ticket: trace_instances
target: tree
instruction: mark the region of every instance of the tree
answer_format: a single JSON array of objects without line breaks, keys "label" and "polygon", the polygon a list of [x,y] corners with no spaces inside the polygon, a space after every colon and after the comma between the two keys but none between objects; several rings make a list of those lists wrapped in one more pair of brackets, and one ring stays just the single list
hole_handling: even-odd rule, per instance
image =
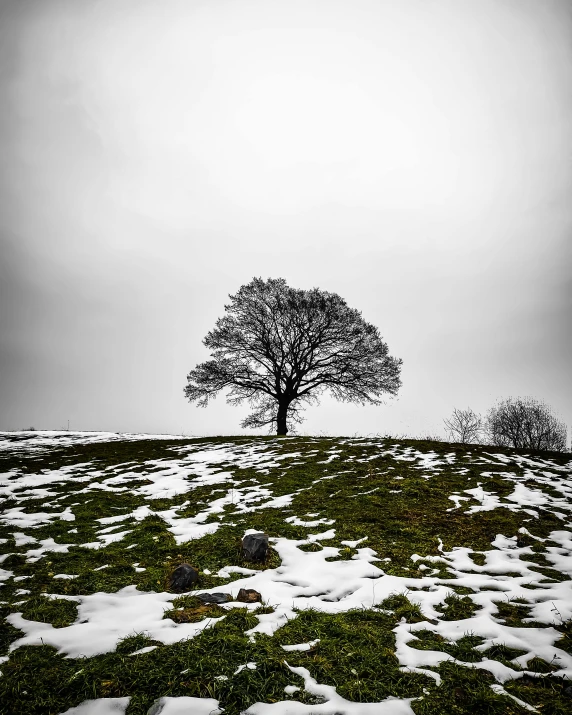
[{"label": "tree", "polygon": [[359,311],[350,308],[339,295],[318,290],[300,290],[289,287],[284,279],[255,279],[240,288],[236,295],[230,295],[231,303],[225,306],[226,315],[218,319],[215,327],[202,342],[211,352],[212,359],[199,365],[188,374],[184,393],[190,402],[198,401],[198,406],[205,407],[210,399],[224,388],[231,388],[226,400],[230,404],[237,404],[245,400],[255,409],[242,423],[242,427],[268,427],[279,435],[287,435],[288,421],[301,423],[302,404],[317,402],[317,395],[328,389],[338,401],[379,404],[382,393],[396,394],[401,384],[399,376],[402,360],[391,357],[376,327],[364,321]]},{"label": "tree", "polygon": [[546,405],[532,398],[510,398],[501,402],[497,407],[493,407],[488,413],[486,426],[491,442],[496,445],[541,450],[564,451],[566,447],[567,432],[565,423],[561,422],[554,417]]},{"label": "tree", "polygon": [[470,408],[463,410],[455,408],[452,416],[449,420],[445,419],[444,422],[451,436],[464,444],[478,442],[482,429],[482,418]]}]

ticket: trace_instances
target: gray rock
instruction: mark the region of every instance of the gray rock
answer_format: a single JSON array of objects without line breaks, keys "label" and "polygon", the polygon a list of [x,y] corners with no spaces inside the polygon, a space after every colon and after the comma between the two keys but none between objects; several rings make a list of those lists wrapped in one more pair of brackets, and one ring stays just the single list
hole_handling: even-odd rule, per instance
[{"label": "gray rock", "polygon": [[216,604],[225,603],[233,599],[229,594],[218,592],[214,593],[209,593],[197,594],[197,598],[204,603],[212,603]]},{"label": "gray rock", "polygon": [[198,570],[186,563],[184,563],[177,567],[171,576],[170,583],[170,590],[177,592],[184,592],[189,591],[198,580],[199,574]]},{"label": "gray rock", "polygon": [[242,541],[243,556],[245,560],[256,562],[264,561],[266,559],[268,551],[268,535],[265,533],[260,532],[246,535]]}]

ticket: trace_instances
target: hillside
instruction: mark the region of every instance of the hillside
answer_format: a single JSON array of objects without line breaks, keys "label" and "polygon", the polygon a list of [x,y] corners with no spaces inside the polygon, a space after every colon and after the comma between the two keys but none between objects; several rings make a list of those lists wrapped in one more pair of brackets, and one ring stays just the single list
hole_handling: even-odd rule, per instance
[{"label": "hillside", "polygon": [[[572,462],[570,454],[536,453],[482,446],[388,439],[233,437],[200,439],[103,433],[0,433],[0,605],[4,619],[0,643],[0,714],[141,715],[206,715],[223,711],[226,715],[441,715],[445,713],[572,713]],[[171,574],[183,562],[198,570],[198,582],[184,595],[170,590]],[[254,562],[243,557],[242,539],[260,531],[269,537],[265,561]],[[208,593],[227,594],[228,602],[206,603],[196,596]],[[236,599],[240,589],[257,591],[261,599],[250,603]]]}]

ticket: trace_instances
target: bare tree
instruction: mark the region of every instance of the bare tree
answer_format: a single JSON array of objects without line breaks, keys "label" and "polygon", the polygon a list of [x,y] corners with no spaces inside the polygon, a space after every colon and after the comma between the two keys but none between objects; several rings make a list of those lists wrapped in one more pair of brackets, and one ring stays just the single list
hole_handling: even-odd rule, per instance
[{"label": "bare tree", "polygon": [[289,287],[283,279],[255,279],[243,286],[225,307],[226,315],[218,319],[215,327],[202,342],[211,351],[212,359],[199,365],[188,374],[184,392],[189,401],[198,401],[198,406],[206,406],[209,400],[224,388],[231,388],[226,401],[235,405],[245,400],[255,409],[242,423],[242,427],[268,427],[279,435],[287,435],[289,420],[300,424],[302,404],[317,402],[317,395],[328,388],[337,400],[360,403],[381,404],[380,396],[384,393],[395,395],[400,387],[400,371],[402,360],[391,357],[376,327],[364,321],[359,311],[350,308],[339,295],[318,290],[300,290]]},{"label": "bare tree", "polygon": [[483,428],[481,417],[470,408],[463,410],[455,408],[450,419],[443,420],[452,438],[464,444],[479,442],[481,433]]},{"label": "bare tree", "polygon": [[487,416],[486,427],[491,442],[496,445],[539,450],[565,451],[567,435],[566,425],[551,414],[549,408],[543,403],[529,397],[527,398],[509,398],[501,402],[498,406],[491,408]]}]

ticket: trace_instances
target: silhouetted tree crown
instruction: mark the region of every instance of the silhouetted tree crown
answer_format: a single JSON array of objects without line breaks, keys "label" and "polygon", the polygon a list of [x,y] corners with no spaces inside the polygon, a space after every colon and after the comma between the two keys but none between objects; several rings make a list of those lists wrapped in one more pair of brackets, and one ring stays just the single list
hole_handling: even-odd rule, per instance
[{"label": "silhouetted tree crown", "polygon": [[529,398],[509,398],[501,402],[498,406],[491,408],[487,416],[486,425],[490,441],[496,445],[539,450],[564,451],[566,447],[567,432],[565,423],[560,421],[552,415],[548,406],[537,400]]},{"label": "silhouetted tree crown", "polygon": [[395,395],[401,385],[400,374],[402,360],[391,357],[376,327],[364,321],[359,311],[350,308],[339,295],[316,289],[302,290],[289,287],[284,279],[254,279],[230,297],[231,303],[225,306],[226,315],[218,319],[215,327],[202,342],[211,352],[212,359],[199,365],[187,375],[186,398],[203,407],[222,389],[231,388],[226,400],[232,405],[246,400],[255,410],[242,422],[242,427],[268,426],[280,436],[288,433],[288,419],[300,423],[301,404],[317,401],[317,395],[328,389],[338,401],[379,404],[384,393]]}]

